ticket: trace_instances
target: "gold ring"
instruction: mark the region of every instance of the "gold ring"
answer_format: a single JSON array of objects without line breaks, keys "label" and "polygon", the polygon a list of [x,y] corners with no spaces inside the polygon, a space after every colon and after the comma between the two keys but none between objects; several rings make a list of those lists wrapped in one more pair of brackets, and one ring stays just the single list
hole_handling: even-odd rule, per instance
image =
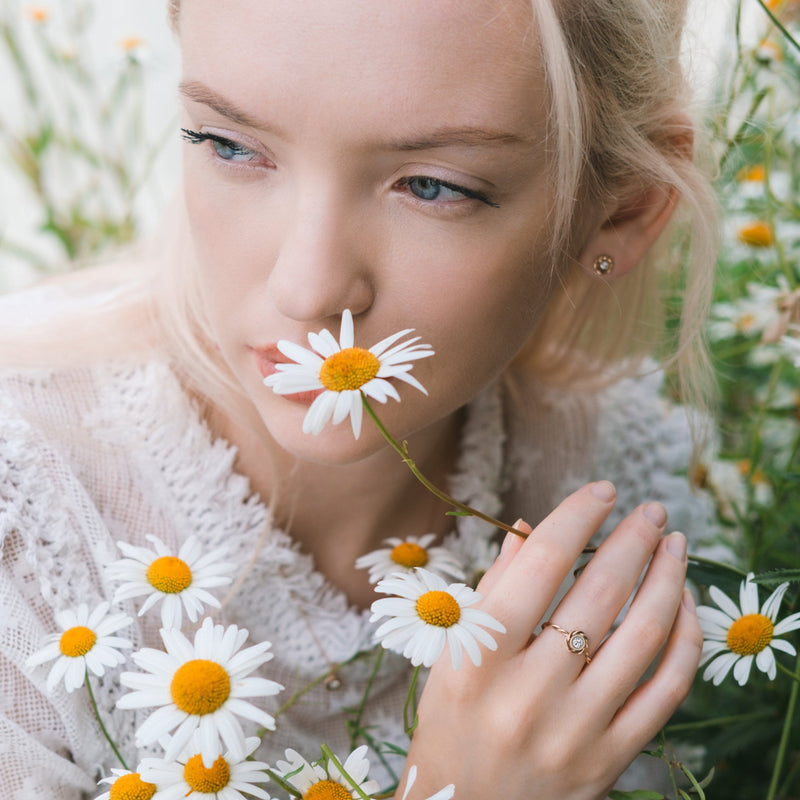
[{"label": "gold ring", "polygon": [[567,647],[569,652],[581,655],[584,657],[586,665],[590,662],[591,658],[588,652],[589,646],[589,641],[588,637],[583,631],[579,630],[569,631],[549,621],[542,623],[542,630],[547,627],[551,627],[565,637]]}]

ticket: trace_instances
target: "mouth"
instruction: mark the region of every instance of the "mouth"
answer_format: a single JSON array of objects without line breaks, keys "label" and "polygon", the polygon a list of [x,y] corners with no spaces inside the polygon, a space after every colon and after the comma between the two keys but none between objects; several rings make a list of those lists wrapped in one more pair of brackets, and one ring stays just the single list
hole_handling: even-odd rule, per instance
[{"label": "mouth", "polygon": [[[296,363],[281,353],[275,343],[261,347],[254,347],[250,348],[254,355],[257,367],[262,379],[267,377],[277,372],[277,364]],[[325,389],[320,389],[290,394],[279,395],[284,399],[303,405],[310,405],[319,395],[323,393]]]}]

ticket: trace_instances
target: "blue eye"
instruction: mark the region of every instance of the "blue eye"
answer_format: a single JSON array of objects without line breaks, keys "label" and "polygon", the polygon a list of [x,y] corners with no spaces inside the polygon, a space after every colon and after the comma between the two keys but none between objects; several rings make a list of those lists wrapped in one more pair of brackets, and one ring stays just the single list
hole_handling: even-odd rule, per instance
[{"label": "blue eye", "polygon": [[261,156],[254,150],[234,141],[217,135],[197,132],[182,128],[183,138],[193,144],[200,144],[209,141],[218,157],[224,161],[237,162],[250,162],[258,160]]},{"label": "blue eye", "polygon": [[410,193],[421,200],[429,202],[452,203],[468,198],[474,199],[493,207],[500,207],[494,203],[483,193],[475,191],[444,181],[426,176],[413,176],[402,180],[402,185],[406,187]]},{"label": "blue eye", "polygon": [[432,178],[420,176],[415,176],[407,180],[407,185],[409,189],[413,194],[421,199],[430,201],[439,200],[457,200],[467,196],[465,192],[452,188],[438,180]]}]

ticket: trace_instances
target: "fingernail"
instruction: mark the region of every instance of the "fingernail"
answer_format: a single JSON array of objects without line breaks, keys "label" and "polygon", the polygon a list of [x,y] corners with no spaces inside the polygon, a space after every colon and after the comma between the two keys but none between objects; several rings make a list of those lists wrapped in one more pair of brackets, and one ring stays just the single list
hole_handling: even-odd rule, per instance
[{"label": "fingernail", "polygon": [[696,605],[693,597],[691,593],[688,589],[684,589],[683,595],[682,602],[685,608],[691,613],[696,613]]},{"label": "fingernail", "polygon": [[649,520],[659,529],[665,526],[667,518],[667,514],[666,510],[662,504],[657,502],[650,502],[644,508],[644,515]]},{"label": "fingernail", "polygon": [[603,501],[608,502],[614,499],[616,493],[614,485],[608,481],[599,481],[592,484],[591,489],[592,494]]},{"label": "fingernail", "polygon": [[684,560],[686,553],[686,538],[682,533],[674,532],[667,537],[666,548],[671,554],[680,560]]}]

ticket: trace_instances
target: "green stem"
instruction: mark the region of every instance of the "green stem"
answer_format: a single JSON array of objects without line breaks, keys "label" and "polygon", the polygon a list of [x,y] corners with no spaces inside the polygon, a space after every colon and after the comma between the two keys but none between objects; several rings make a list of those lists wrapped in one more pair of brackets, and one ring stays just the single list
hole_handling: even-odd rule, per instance
[{"label": "green stem", "polygon": [[345,771],[344,767],[340,761],[326,744],[321,744],[321,750],[323,755],[329,759],[336,767],[345,780],[350,784],[351,790],[356,792],[363,800],[372,800],[364,792],[356,781]]},{"label": "green stem", "polygon": [[279,774],[273,770],[268,768],[266,771],[272,781],[273,781],[292,797],[302,797],[302,793],[295,787],[287,781]]},{"label": "green stem", "polygon": [[[410,739],[418,723],[417,714],[417,707],[416,688],[421,668],[418,665],[413,672],[406,700],[404,704],[403,711],[404,730]],[[411,716],[410,711],[413,713],[413,719],[409,721]]]},{"label": "green stem", "polygon": [[693,563],[728,570],[740,576],[746,576],[747,572],[733,565],[689,553],[688,560]]},{"label": "green stem", "polygon": [[[373,651],[360,651],[351,658],[333,665],[325,672],[310,682],[290,697],[273,715],[276,719],[290,708],[303,696],[308,692],[323,682],[329,677],[336,674],[339,669],[369,655]],[[260,729],[259,736],[263,736],[267,729]]]},{"label": "green stem", "polygon": [[88,668],[85,674],[85,683],[93,712],[102,732],[120,763],[124,770],[129,770],[128,766],[108,732],[101,718],[94,694],[90,682]]},{"label": "green stem", "polygon": [[[788,743],[792,725],[800,682],[794,681],[792,684],[777,755],[773,769],[770,785],[766,800],[775,800],[780,774],[788,747]],[[800,654],[796,661],[796,669],[800,668]]]},{"label": "green stem", "polygon": [[790,670],[784,666],[776,660],[776,665],[778,670],[790,678],[797,683],[800,683],[800,674],[795,673]]},{"label": "green stem", "polygon": [[527,538],[528,534],[504,523],[482,512],[456,500],[445,492],[437,487],[424,476],[408,453],[406,444],[401,445],[395,440],[384,426],[371,406],[367,398],[362,391],[361,396],[363,405],[369,415],[388,444],[397,452],[419,482],[434,495],[463,514],[476,517],[492,525],[508,532],[513,533],[523,538]]},{"label": "green stem", "polygon": [[772,712],[755,712],[745,714],[733,715],[708,719],[699,720],[692,722],[669,725],[665,730],[668,735],[676,733],[698,730],[709,727],[723,726],[736,723],[749,722],[773,717]]},{"label": "green stem", "polygon": [[361,732],[361,725],[367,702],[373,685],[381,666],[385,651],[383,647],[379,646],[376,650],[376,657],[373,669],[370,675],[359,705],[353,718],[350,723],[351,728],[350,739],[350,750],[355,749],[357,739]]},{"label": "green stem", "polygon": [[787,40],[800,52],[800,43],[796,40],[794,38],[773,12],[769,9],[763,0],[757,0],[758,3]]}]

